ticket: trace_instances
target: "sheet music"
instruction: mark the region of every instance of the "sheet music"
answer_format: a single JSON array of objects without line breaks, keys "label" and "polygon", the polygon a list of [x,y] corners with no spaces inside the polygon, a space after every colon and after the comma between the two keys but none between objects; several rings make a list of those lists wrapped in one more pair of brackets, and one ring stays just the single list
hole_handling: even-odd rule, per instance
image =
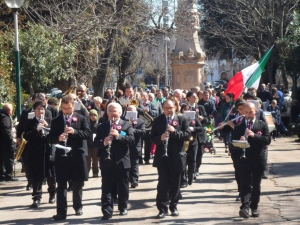
[{"label": "sheet music", "polygon": [[249,148],[250,146],[248,142],[249,141],[234,140],[232,140],[233,147],[234,146],[240,148]]},{"label": "sheet music", "polygon": [[137,111],[127,111],[126,114],[125,118],[129,120],[136,120],[137,118]]},{"label": "sheet music", "polygon": [[75,104],[74,109],[75,110],[80,110],[81,108],[81,103],[79,102],[74,102],[74,106]]},{"label": "sheet music", "polygon": [[30,112],[29,114],[28,112],[28,119],[33,119],[35,117],[35,113],[34,112]]},{"label": "sheet music", "polygon": [[122,98],[122,99],[119,100],[120,104],[123,105],[129,105],[130,104],[130,100]]},{"label": "sheet music", "polygon": [[71,147],[61,146],[63,145],[57,144],[53,146],[57,147],[55,148],[61,149],[65,151],[65,153],[67,153],[71,151]]},{"label": "sheet music", "polygon": [[196,112],[194,111],[185,111],[183,115],[184,117],[191,120],[195,119]]}]

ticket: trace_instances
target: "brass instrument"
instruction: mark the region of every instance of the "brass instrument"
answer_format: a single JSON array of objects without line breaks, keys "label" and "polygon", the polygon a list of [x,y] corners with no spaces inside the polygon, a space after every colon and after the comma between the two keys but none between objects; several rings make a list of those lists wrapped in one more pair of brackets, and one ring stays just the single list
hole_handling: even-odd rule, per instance
[{"label": "brass instrument", "polygon": [[15,158],[16,160],[20,160],[21,157],[24,151],[25,147],[27,143],[27,141],[23,138],[24,132],[23,132],[21,136],[21,143],[18,148],[16,153]]},{"label": "brass instrument", "polygon": [[[165,140],[164,145],[164,155],[163,153],[162,157],[168,157],[167,151],[168,149],[168,143],[169,137]],[[167,119],[166,132],[170,133],[168,131],[168,126],[170,122],[171,118],[170,114],[169,113]]]},{"label": "brass instrument", "polygon": [[[65,91],[62,95],[63,96],[73,93],[74,93],[75,89],[77,88],[76,85],[72,85],[70,88]],[[62,99],[60,97],[58,108],[60,109]]]},{"label": "brass instrument", "polygon": [[[243,150],[243,155],[239,158],[242,160],[246,160],[246,149],[245,148],[241,149]],[[251,121],[247,120],[246,126],[245,133],[244,135],[246,140],[249,138],[247,136],[246,133],[248,129],[249,123]]]},{"label": "brass instrument", "polygon": [[[107,150],[107,158],[106,156],[105,160],[111,160],[111,151],[110,153],[112,141],[112,137],[110,134],[110,139]],[[112,130],[114,123],[114,116],[111,121],[111,123],[110,132]]]},{"label": "brass instrument", "polygon": [[[189,147],[190,142],[194,141],[194,136],[193,138],[192,134],[189,141],[185,141],[184,145],[185,143],[185,151],[187,151]],[[188,124],[190,124],[190,118],[188,118]]]}]

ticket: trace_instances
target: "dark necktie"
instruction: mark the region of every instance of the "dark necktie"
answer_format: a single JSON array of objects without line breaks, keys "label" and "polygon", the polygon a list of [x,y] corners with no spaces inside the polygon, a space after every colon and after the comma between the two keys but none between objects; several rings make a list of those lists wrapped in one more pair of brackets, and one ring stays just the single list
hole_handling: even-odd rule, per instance
[{"label": "dark necktie", "polygon": [[252,130],[253,125],[253,121],[251,121],[250,120],[248,129],[251,130]]}]

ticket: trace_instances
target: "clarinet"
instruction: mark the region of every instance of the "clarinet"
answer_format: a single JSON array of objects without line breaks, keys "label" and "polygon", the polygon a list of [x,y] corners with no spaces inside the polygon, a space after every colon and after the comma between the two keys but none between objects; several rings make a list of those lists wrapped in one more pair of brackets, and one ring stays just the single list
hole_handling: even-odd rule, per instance
[{"label": "clarinet", "polygon": [[[168,149],[168,142],[169,138],[167,138],[164,143],[164,155],[163,153],[162,157],[168,157],[167,151]],[[168,126],[171,119],[171,117],[169,113],[167,119],[166,132],[168,132]]]},{"label": "clarinet", "polygon": [[[246,160],[246,151],[244,147],[243,149],[243,154],[240,158],[240,159],[245,160]],[[248,129],[249,124],[249,120],[248,119],[246,125],[245,134],[244,135],[246,140],[248,140],[248,136],[247,138],[246,132]]]},{"label": "clarinet", "polygon": [[[69,120],[69,116],[70,115],[66,114],[66,122],[65,120],[66,124],[65,129],[67,128],[69,124],[67,123],[69,123],[68,118]],[[68,135],[69,134],[65,133],[66,137],[64,141],[64,146],[67,146]],[[67,157],[66,151],[63,156],[62,154],[63,157]]]},{"label": "clarinet", "polygon": [[[112,137],[113,136],[109,135],[110,139],[107,150],[107,158],[106,156],[105,160],[111,160],[111,154],[110,150],[111,152]],[[111,123],[110,132],[112,130],[114,122],[114,116],[111,121]]]}]

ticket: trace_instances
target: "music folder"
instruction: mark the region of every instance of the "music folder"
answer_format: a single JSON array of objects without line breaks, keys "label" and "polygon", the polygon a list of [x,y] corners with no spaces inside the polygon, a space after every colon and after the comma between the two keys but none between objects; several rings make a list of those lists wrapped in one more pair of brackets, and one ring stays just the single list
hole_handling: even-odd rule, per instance
[{"label": "music folder", "polygon": [[195,118],[196,112],[194,111],[185,111],[183,115],[184,117],[190,120],[196,119]]},{"label": "music folder", "polygon": [[126,114],[125,118],[131,121],[132,120],[136,120],[137,118],[137,111],[127,111]]},{"label": "music folder", "polygon": [[247,148],[251,147],[250,146],[248,142],[249,141],[234,140],[232,140],[232,144],[234,147],[243,148],[241,149]]},{"label": "music folder", "polygon": [[57,144],[53,146],[57,147],[55,148],[61,149],[65,151],[65,153],[67,153],[71,151],[71,147],[61,146],[63,145]]},{"label": "music folder", "polygon": [[129,105],[130,104],[130,100],[122,98],[122,99],[119,100],[120,104],[123,105]]}]

